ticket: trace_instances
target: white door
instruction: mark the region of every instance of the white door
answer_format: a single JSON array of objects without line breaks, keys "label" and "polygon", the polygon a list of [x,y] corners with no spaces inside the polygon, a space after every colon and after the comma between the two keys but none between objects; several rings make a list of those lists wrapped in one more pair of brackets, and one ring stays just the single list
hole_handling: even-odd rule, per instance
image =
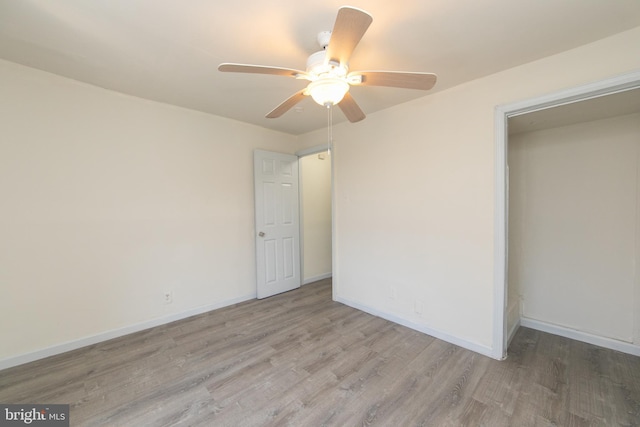
[{"label": "white door", "polygon": [[256,221],[257,290],[257,298],[264,298],[300,287],[301,278],[300,269],[298,167],[298,160],[297,156],[258,150],[254,150],[254,159],[255,207]]}]

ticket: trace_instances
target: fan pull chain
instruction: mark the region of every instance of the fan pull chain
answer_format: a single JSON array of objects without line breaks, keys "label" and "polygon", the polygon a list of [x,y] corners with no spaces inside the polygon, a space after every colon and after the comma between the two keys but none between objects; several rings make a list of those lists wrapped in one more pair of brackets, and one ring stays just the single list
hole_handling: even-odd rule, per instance
[{"label": "fan pull chain", "polygon": [[332,131],[332,113],[333,109],[331,104],[327,104],[328,116],[328,140],[327,149],[328,155],[331,155],[331,149],[333,140]]}]

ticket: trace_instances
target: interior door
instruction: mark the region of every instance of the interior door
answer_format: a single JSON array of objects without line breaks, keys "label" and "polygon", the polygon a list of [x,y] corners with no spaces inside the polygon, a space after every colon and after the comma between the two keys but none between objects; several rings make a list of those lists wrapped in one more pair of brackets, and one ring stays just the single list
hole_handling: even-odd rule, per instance
[{"label": "interior door", "polygon": [[264,298],[300,287],[301,280],[300,263],[299,223],[298,158],[293,155],[258,150],[254,150],[254,174],[257,272],[257,298]]}]

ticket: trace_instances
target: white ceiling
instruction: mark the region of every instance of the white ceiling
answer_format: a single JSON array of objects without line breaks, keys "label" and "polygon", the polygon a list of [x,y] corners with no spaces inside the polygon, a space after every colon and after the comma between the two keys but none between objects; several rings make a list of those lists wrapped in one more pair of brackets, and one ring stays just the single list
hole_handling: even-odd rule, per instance
[{"label": "white ceiling", "polygon": [[[299,134],[326,126],[326,111],[307,98],[300,105],[302,111],[290,111],[279,119],[267,119],[263,116],[286,98],[304,86],[306,82],[277,76],[221,73],[216,70],[220,62],[236,62],[304,69],[307,56],[319,49],[315,41],[317,32],[331,29],[338,9],[345,0],[229,0],[0,0],[0,58],[37,68],[116,91],[214,114],[293,134]],[[350,70],[390,70],[435,72],[439,77],[434,92],[640,26],[640,0],[352,0],[347,4],[367,10],[375,19],[351,58]],[[417,90],[369,87],[353,87],[352,94],[365,112],[370,113],[425,95]],[[334,122],[345,120],[339,110],[334,115]]]}]

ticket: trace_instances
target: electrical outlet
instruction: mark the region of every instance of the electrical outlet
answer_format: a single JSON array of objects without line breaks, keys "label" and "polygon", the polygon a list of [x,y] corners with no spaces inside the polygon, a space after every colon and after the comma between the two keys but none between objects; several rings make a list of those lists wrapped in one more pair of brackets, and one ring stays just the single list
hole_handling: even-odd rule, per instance
[{"label": "electrical outlet", "polygon": [[397,288],[394,286],[390,286],[389,293],[389,298],[395,300],[397,297]]},{"label": "electrical outlet", "polygon": [[164,300],[165,304],[169,304],[172,303],[173,299],[173,296],[171,291],[166,291],[164,294]]}]

